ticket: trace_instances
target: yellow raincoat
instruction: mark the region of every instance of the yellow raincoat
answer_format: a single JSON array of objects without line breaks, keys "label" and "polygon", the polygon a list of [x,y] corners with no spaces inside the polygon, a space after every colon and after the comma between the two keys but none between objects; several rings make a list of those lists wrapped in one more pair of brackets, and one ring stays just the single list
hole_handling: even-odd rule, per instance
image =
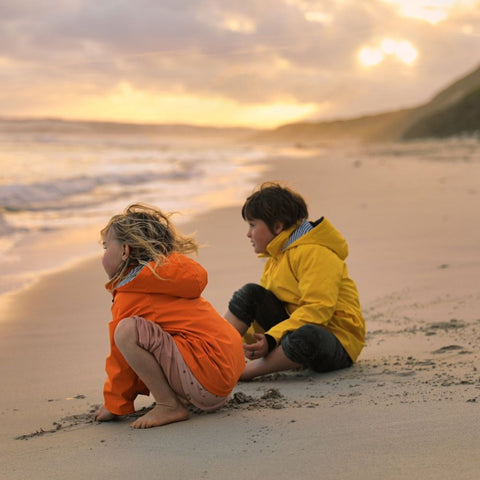
[{"label": "yellow raincoat", "polygon": [[[297,225],[280,233],[268,244],[266,253],[259,256],[268,257],[260,283],[282,301],[290,317],[265,332],[274,338],[278,344],[284,335],[307,324],[322,325],[337,337],[351,358],[355,363],[365,343],[365,322],[362,314],[356,285],[349,276],[345,260],[348,254],[348,245],[342,236],[327,219],[323,218],[310,231],[293,242],[283,251],[284,246]],[[261,327],[254,322],[252,330],[262,332]]]}]

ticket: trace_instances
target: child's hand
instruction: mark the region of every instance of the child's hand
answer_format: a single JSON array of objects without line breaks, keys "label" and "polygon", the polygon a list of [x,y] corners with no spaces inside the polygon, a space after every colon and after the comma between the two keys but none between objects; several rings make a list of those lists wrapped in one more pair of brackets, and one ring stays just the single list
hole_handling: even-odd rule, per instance
[{"label": "child's hand", "polygon": [[256,333],[253,334],[257,342],[250,344],[244,344],[245,357],[249,359],[256,359],[261,358],[267,355],[269,350],[268,343],[264,334]]},{"label": "child's hand", "polygon": [[106,409],[104,405],[103,404],[95,414],[95,420],[100,422],[113,420],[118,417],[118,416],[112,413]]}]

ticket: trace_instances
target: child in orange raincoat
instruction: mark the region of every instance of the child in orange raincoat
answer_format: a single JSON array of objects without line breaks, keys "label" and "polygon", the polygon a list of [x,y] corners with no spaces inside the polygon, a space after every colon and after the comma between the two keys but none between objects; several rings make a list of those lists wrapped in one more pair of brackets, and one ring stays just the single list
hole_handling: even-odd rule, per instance
[{"label": "child in orange raincoat", "polygon": [[95,415],[97,421],[106,421],[134,412],[134,401],[138,394],[152,394],[156,402],[154,408],[131,424],[135,428],[149,428],[187,419],[189,415],[187,406],[191,404],[205,411],[212,411],[225,404],[245,365],[240,334],[200,295],[207,284],[207,272],[196,262],[184,254],[197,252],[198,246],[194,238],[184,236],[175,230],[167,215],[156,208],[140,204],[130,205],[122,214],[114,216],[101,232],[104,246],[103,266],[110,279],[106,286],[113,296],[112,319],[109,325],[110,339],[110,352],[106,361],[107,378],[104,388],[104,403]]}]

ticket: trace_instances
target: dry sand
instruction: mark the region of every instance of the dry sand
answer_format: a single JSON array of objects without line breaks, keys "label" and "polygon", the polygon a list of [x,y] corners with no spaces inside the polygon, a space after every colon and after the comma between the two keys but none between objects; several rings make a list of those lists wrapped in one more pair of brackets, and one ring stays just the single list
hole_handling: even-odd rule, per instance
[{"label": "dry sand", "polygon": [[[294,163],[273,158],[272,170],[259,178],[285,181],[305,195],[313,218],[325,214],[345,236],[350,246],[349,269],[358,285],[368,328],[367,344],[356,365],[344,371],[322,375],[306,371],[282,373],[239,384],[229,405],[212,415],[193,412],[189,421],[143,431],[129,429],[129,419],[105,424],[93,423],[91,414],[102,400],[110,298],[103,288],[105,277],[97,257],[47,276],[27,290],[5,297],[0,306],[0,368],[3,391],[1,400],[0,479],[120,479],[138,476],[143,479],[313,479],[477,479],[480,471],[480,367],[478,347],[480,336],[480,231],[478,210],[480,203],[480,164],[412,161],[386,162],[377,157],[357,162],[354,149],[349,156],[335,155],[320,160],[307,155]],[[238,206],[216,210],[196,219],[183,230],[195,231],[205,245],[198,259],[209,270],[210,282],[205,295],[222,313],[233,290],[247,281],[257,281],[263,264],[255,256],[246,237]],[[138,401],[138,409],[149,407],[151,397]]]}]

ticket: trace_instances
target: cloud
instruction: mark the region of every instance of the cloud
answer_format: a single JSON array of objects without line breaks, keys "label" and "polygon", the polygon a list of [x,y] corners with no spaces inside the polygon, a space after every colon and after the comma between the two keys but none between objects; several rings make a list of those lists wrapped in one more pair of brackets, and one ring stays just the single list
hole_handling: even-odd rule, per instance
[{"label": "cloud", "polygon": [[[480,1],[452,1],[442,9],[439,1],[435,11],[443,11],[446,17],[436,22],[406,13],[413,3],[389,0],[338,0],[334,2],[319,0],[246,0],[234,3],[217,0],[136,0],[70,0],[23,2],[4,0],[0,5],[0,108],[4,115],[82,115],[80,105],[88,103],[93,116],[97,101],[100,115],[122,120],[135,115],[134,107],[113,109],[104,99],[118,98],[120,86],[127,86],[140,98],[137,116],[140,120],[150,97],[156,105],[161,119],[161,99],[196,98],[206,111],[202,118],[192,118],[194,124],[208,119],[209,105],[219,111],[218,105],[224,102],[230,123],[235,123],[235,109],[240,123],[248,123],[248,112],[277,112],[279,124],[303,114],[321,118],[343,117],[418,104],[451,81],[477,66],[480,31]],[[375,49],[384,57],[372,68],[365,68],[368,61],[358,62],[361,48]],[[387,53],[386,40],[397,46],[397,54]],[[149,109],[148,118],[155,119],[155,112]],[[428,13],[433,9],[420,1]],[[221,115],[217,112],[214,120],[218,122]]]}]

